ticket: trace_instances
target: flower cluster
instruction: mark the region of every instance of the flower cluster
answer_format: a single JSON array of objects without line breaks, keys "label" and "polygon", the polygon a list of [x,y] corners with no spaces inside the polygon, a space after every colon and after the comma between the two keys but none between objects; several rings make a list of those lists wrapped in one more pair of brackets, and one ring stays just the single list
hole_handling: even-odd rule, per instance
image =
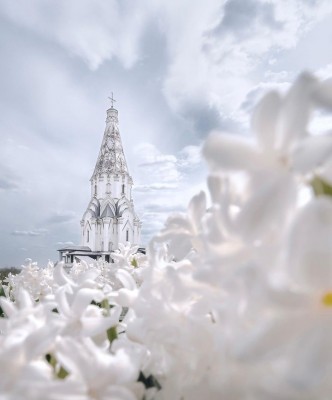
[{"label": "flower cluster", "polygon": [[55,265],[49,263],[46,268],[39,268],[37,264],[28,259],[18,275],[8,275],[7,284],[3,284],[3,296],[0,304],[5,317],[0,318],[0,392],[4,399],[107,399],[111,398],[128,399],[141,398],[146,391],[144,384],[139,381],[144,353],[123,338],[124,327],[127,310],[119,303],[137,292],[141,279],[139,274],[144,270],[144,257],[136,253],[137,249],[128,244],[112,255],[117,262],[111,264],[99,262],[89,265],[85,262],[75,263],[67,272],[62,262]]},{"label": "flower cluster", "polygon": [[332,85],[330,81],[321,82],[309,74],[302,74],[284,96],[273,91],[265,95],[255,109],[252,120],[254,140],[216,133],[211,134],[204,145],[203,153],[211,171],[208,178],[209,198],[203,191],[191,200],[186,214],[172,214],[166,222],[164,228],[149,244],[146,257],[137,255],[137,249],[126,245],[113,255],[113,263],[75,264],[67,273],[60,264],[41,269],[30,261],[18,275],[9,277],[1,302],[4,317],[0,319],[0,392],[5,399],[171,399],[298,400],[329,399],[331,392],[332,348],[330,344],[332,329],[332,137],[329,132],[318,135],[311,131],[311,120],[317,110],[332,111]]}]

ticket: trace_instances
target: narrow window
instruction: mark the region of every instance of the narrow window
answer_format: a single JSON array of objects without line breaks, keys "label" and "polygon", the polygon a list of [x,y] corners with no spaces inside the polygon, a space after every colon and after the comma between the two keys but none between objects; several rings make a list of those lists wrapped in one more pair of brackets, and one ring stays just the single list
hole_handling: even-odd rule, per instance
[{"label": "narrow window", "polygon": [[122,184],[122,194],[125,194],[125,186],[126,185]]},{"label": "narrow window", "polygon": [[97,196],[97,185],[95,185],[94,188],[94,195]]},{"label": "narrow window", "polygon": [[89,242],[89,229],[87,232],[87,242]]},{"label": "narrow window", "polygon": [[126,241],[129,241],[129,232],[127,229],[126,234]]}]

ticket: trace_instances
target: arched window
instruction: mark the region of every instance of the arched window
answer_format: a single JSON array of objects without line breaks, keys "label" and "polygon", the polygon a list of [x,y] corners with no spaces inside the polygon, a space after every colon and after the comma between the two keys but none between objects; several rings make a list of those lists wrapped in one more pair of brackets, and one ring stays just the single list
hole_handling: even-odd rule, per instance
[{"label": "arched window", "polygon": [[129,231],[127,228],[126,233],[126,240],[128,243],[129,239]]},{"label": "arched window", "polygon": [[126,185],[122,184],[122,194],[125,194],[125,186]]},{"label": "arched window", "polygon": [[89,230],[87,230],[87,242],[89,242]]},{"label": "arched window", "polygon": [[97,196],[97,185],[95,185],[94,188],[94,196]]}]

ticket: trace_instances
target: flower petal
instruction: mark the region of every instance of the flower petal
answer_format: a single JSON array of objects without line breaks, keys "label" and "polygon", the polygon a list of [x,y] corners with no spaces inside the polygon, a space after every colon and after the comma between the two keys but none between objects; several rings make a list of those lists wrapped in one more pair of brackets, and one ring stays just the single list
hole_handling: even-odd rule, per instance
[{"label": "flower petal", "polygon": [[222,135],[215,132],[210,134],[203,147],[203,154],[211,170],[236,171],[241,171],[246,169],[251,170],[261,166],[261,158],[259,153],[249,141],[228,135]]},{"label": "flower petal", "polygon": [[251,198],[247,202],[237,216],[235,220],[238,231],[244,239],[250,242],[266,239],[273,233],[282,232],[282,225],[293,208],[296,200],[296,188],[294,179],[286,172],[281,171],[276,173],[270,172],[259,174],[256,178],[257,182],[253,186]]},{"label": "flower petal", "polygon": [[57,308],[60,313],[66,316],[70,316],[71,315],[71,311],[69,305],[67,297],[67,290],[66,286],[62,286],[64,287],[60,287],[55,294],[55,298],[57,302]]},{"label": "flower petal", "polygon": [[323,108],[332,109],[332,79],[328,79],[318,84],[316,89],[313,94],[313,97],[317,104]]},{"label": "flower petal", "polygon": [[279,93],[275,91],[271,91],[265,95],[255,108],[252,119],[252,129],[256,134],[259,143],[263,149],[268,151],[273,149],[275,144],[276,137],[277,131],[277,122],[279,115],[281,107],[282,102]]},{"label": "flower petal", "polygon": [[17,311],[16,307],[13,302],[12,302],[8,299],[4,297],[0,297],[0,306],[3,310],[7,317],[10,317],[16,313]]},{"label": "flower petal", "polygon": [[293,225],[286,240],[287,248],[285,256],[285,264],[295,282],[309,288],[317,288],[321,290],[329,290],[332,286],[332,202],[329,197],[321,196],[309,202],[295,220]]},{"label": "flower petal", "polygon": [[111,315],[107,317],[103,316],[94,318],[95,317],[87,317],[83,316],[81,319],[82,327],[82,332],[84,336],[92,337],[105,332],[108,329],[118,324],[122,309],[122,306],[116,306],[111,308]]},{"label": "flower petal", "polygon": [[318,82],[315,77],[308,73],[302,73],[299,77],[292,87],[291,87],[284,100],[280,116],[280,134],[278,138],[278,147],[286,151],[295,143],[300,139],[307,135],[307,127],[312,106],[312,96],[314,91],[317,87]]},{"label": "flower petal", "polygon": [[268,359],[271,355],[275,355],[276,350],[286,349],[292,339],[293,341],[307,323],[303,315],[295,316],[291,313],[286,313],[278,315],[274,315],[267,319],[262,321],[250,329],[246,329],[240,333],[245,333],[244,337],[235,337],[235,356],[241,360],[250,361],[255,361],[264,359]]},{"label": "flower petal", "polygon": [[206,196],[205,194],[202,190],[200,193],[192,198],[188,206],[188,214],[194,228],[197,230],[201,224],[202,217],[206,214]]},{"label": "flower petal", "polygon": [[332,135],[326,135],[322,136],[310,136],[301,141],[298,146],[294,148],[292,156],[293,162],[293,168],[298,171],[302,173],[307,173],[312,171],[316,168],[323,165],[326,162],[331,159],[332,161]]},{"label": "flower petal", "polygon": [[116,274],[116,276],[121,282],[125,288],[132,290],[136,289],[137,287],[136,283],[131,274],[123,269],[119,269]]},{"label": "flower petal", "polygon": [[104,298],[104,296],[102,292],[98,290],[87,288],[81,288],[76,294],[71,306],[71,312],[77,317],[79,317],[85,310],[87,306],[91,304],[92,300],[99,302]]},{"label": "flower petal", "polygon": [[311,325],[306,329],[299,332],[298,338],[295,344],[288,353],[289,358],[288,371],[287,370],[288,379],[294,386],[303,388],[304,390],[308,390],[319,387],[326,380],[331,368],[331,364],[332,350],[330,345],[331,331],[331,318],[326,319],[317,319],[312,321]]},{"label": "flower petal", "polygon": [[54,268],[53,275],[55,282],[59,285],[63,285],[67,283],[71,285],[74,284],[66,273],[63,267],[64,267],[64,262],[60,261]]}]

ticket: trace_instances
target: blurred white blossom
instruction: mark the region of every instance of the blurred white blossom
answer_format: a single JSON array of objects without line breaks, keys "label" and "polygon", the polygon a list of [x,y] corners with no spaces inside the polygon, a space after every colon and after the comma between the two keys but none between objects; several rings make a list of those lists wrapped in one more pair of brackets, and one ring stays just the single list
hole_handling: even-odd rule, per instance
[{"label": "blurred white blossom", "polygon": [[[332,86],[330,81],[321,81],[307,73],[301,75],[284,96],[274,91],[266,94],[255,109],[252,120],[255,140],[214,133],[207,139],[203,151],[211,173],[208,179],[209,196],[201,192],[190,201],[187,213],[171,215],[160,233],[153,238],[147,249],[147,256],[137,253],[138,248],[125,243],[112,256],[113,262],[75,263],[67,272],[60,263],[42,268],[28,260],[19,274],[9,276],[3,288],[0,304],[4,316],[0,320],[0,397],[6,399],[128,399],[197,400],[205,399],[264,400],[303,400],[329,399],[331,394],[332,350],[330,343],[332,331],[332,137],[330,131],[319,135],[308,130],[316,109],[332,110]],[[299,201],[303,187],[311,193],[305,203]]]}]

